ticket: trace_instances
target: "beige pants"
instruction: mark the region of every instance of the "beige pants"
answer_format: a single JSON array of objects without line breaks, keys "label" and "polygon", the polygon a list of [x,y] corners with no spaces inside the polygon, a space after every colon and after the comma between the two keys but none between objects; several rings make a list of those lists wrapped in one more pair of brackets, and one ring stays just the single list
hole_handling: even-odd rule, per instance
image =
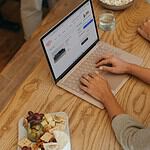
[{"label": "beige pants", "polygon": [[[21,0],[21,15],[22,23],[24,31],[24,37],[26,40],[30,38],[32,33],[33,33],[40,24],[42,19],[42,4],[43,0]],[[55,0],[48,0],[49,6],[49,7],[53,7],[52,6],[55,2]]]}]

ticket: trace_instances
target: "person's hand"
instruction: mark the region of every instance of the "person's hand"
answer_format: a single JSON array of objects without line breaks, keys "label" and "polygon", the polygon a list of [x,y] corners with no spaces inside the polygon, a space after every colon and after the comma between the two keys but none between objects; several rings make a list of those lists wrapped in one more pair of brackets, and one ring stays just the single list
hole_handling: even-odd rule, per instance
[{"label": "person's hand", "polygon": [[140,35],[144,38],[148,40],[150,43],[150,18],[146,18],[148,19],[145,19],[144,23],[140,26],[139,26],[138,30],[137,30]]},{"label": "person's hand", "polygon": [[107,80],[104,79],[103,76],[101,76],[99,72],[95,72],[97,73],[87,74],[89,75],[83,75],[80,80],[81,84],[80,83],[80,88],[87,93],[98,100],[99,101],[103,103],[111,119],[112,119],[116,116],[120,114],[123,114],[124,112],[123,110],[117,102],[114,96],[111,91],[111,89],[107,81]]},{"label": "person's hand", "polygon": [[100,69],[101,70],[109,72],[116,74],[121,74],[128,73],[130,64],[122,60],[121,59],[114,56],[110,54],[105,54],[103,55],[102,55],[96,63],[96,67]]},{"label": "person's hand", "polygon": [[113,97],[113,93],[112,95],[111,89],[107,81],[107,80],[104,79],[103,76],[100,75],[99,72],[95,72],[97,73],[92,73],[87,75],[83,75],[80,80],[81,84],[80,83],[80,88],[87,93],[93,97],[100,101],[105,105],[109,99]]}]

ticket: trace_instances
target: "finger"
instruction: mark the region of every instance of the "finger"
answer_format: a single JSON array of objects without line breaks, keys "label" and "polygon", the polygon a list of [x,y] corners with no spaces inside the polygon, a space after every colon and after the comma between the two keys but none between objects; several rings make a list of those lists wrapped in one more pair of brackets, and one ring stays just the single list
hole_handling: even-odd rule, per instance
[{"label": "finger", "polygon": [[86,92],[88,93],[88,87],[84,86],[85,85],[80,85],[80,89],[81,89]]},{"label": "finger", "polygon": [[97,76],[96,73],[89,73],[89,76],[93,78],[95,78]]},{"label": "finger", "polygon": [[102,66],[98,69],[105,71],[113,73],[115,73],[114,68],[112,67]]},{"label": "finger", "polygon": [[150,17],[149,19],[148,17],[144,19],[143,24],[146,23],[150,22]]},{"label": "finger", "polygon": [[138,30],[139,34],[140,34],[145,38],[147,39],[148,38],[147,34],[142,30],[144,29],[138,28]]},{"label": "finger", "polygon": [[99,71],[95,71],[94,74],[94,76],[104,80],[106,79],[101,75]]},{"label": "finger", "polygon": [[96,76],[97,75],[100,75],[100,72],[99,71],[95,71]]},{"label": "finger", "polygon": [[100,56],[100,57],[96,62],[96,64],[103,60],[110,58],[112,55],[113,54],[104,54]]},{"label": "finger", "polygon": [[148,22],[149,18],[148,17],[144,19],[143,23]]},{"label": "finger", "polygon": [[148,26],[148,21],[146,22],[144,22],[144,26]]},{"label": "finger", "polygon": [[84,78],[81,78],[80,80],[81,84],[82,84],[88,87],[89,86],[89,82]]},{"label": "finger", "polygon": [[110,59],[106,59],[104,60],[103,60],[96,64],[96,66],[97,68],[103,65],[110,64],[112,63]]},{"label": "finger", "polygon": [[99,71],[95,71],[95,77],[99,78],[100,77],[102,76]]},{"label": "finger", "polygon": [[93,78],[88,75],[83,75],[82,78],[87,79],[85,80],[89,81]]}]

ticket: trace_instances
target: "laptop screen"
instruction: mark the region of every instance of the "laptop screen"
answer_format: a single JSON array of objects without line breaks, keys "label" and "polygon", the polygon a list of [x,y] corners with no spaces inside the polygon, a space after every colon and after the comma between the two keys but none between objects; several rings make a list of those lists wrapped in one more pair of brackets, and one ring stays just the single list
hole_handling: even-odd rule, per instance
[{"label": "laptop screen", "polygon": [[98,36],[92,7],[91,2],[92,1],[88,0],[87,1],[83,3],[77,8],[72,12],[58,24],[41,38],[42,45],[46,53],[46,55],[53,73],[53,75],[56,81],[70,66],[71,66],[87,51],[88,51],[91,46],[98,40]]}]

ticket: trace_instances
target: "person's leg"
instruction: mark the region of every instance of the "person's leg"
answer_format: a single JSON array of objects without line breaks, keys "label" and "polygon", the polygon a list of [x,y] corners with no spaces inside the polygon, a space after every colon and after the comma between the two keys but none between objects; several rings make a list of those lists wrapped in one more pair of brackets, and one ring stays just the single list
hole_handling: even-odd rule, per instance
[{"label": "person's leg", "polygon": [[146,39],[150,42],[150,19],[146,19],[148,20],[145,20],[143,24],[138,28],[138,32],[142,37]]},{"label": "person's leg", "polygon": [[26,40],[30,38],[31,35],[35,30],[41,22],[42,18],[42,1],[44,0],[21,0],[21,15],[22,21],[24,32],[24,36]]}]

